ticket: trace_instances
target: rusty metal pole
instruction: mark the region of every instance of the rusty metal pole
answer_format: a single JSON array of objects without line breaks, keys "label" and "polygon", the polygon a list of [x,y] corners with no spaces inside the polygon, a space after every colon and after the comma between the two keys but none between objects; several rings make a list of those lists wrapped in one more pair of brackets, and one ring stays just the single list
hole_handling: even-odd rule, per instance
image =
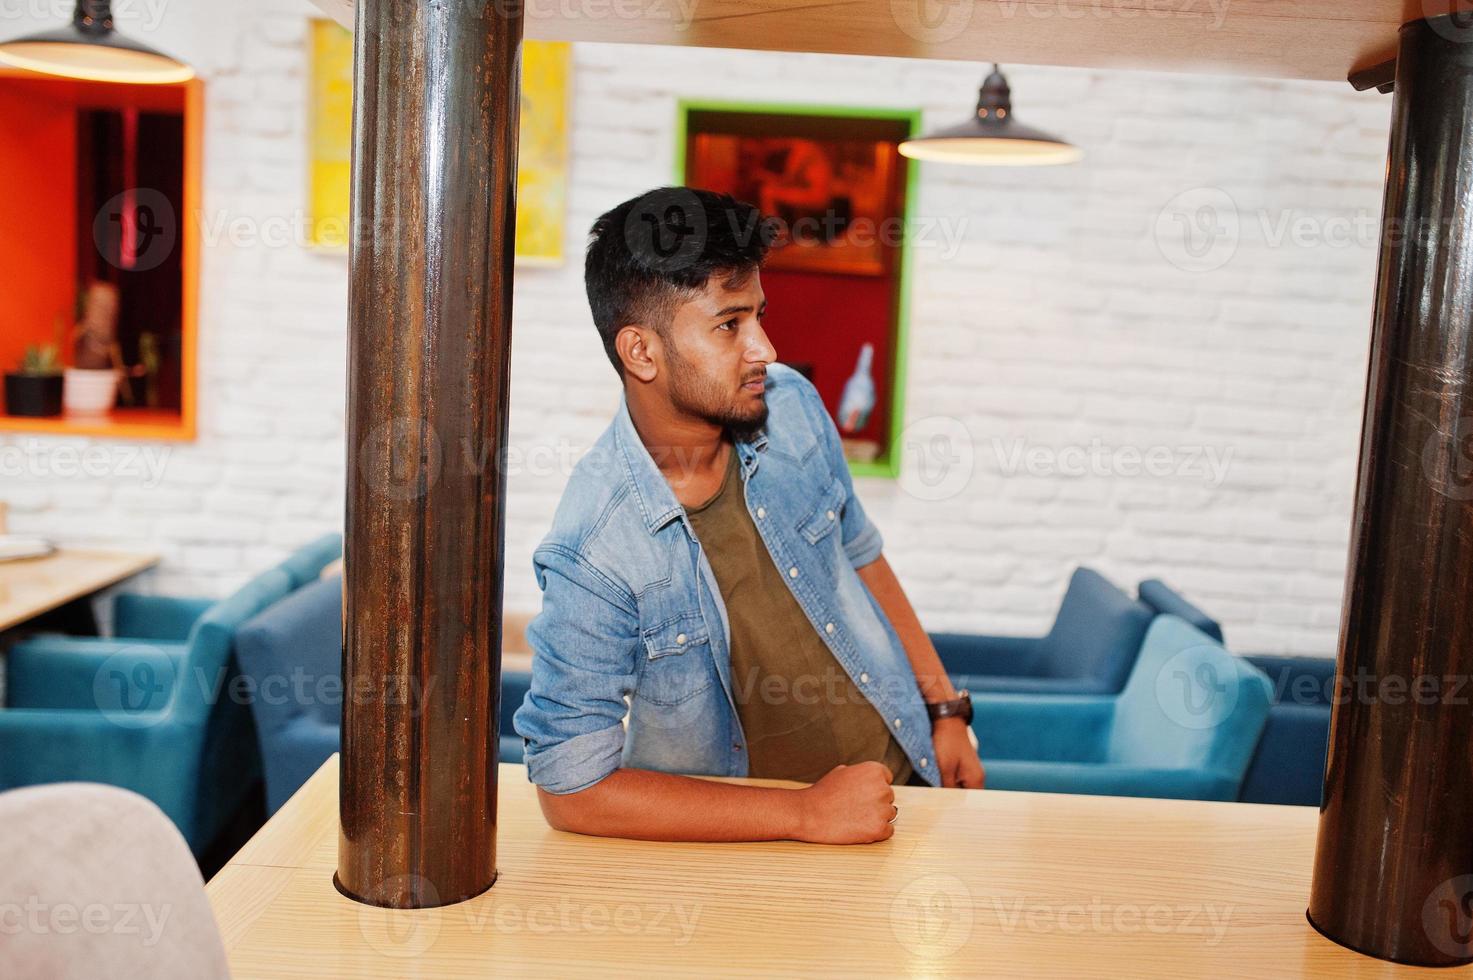
[{"label": "rusty metal pole", "polygon": [[1449,965],[1473,960],[1473,708],[1473,349],[1473,18],[1454,15],[1407,23],[1401,30],[1361,462],[1339,654],[1339,684],[1333,720],[1309,914],[1311,922],[1330,939],[1370,955],[1409,964]]},{"label": "rusty metal pole", "polygon": [[469,899],[494,883],[505,473],[498,463],[506,434],[522,13],[519,0],[358,0],[356,20],[350,263],[344,696],[337,886],[357,901],[397,908],[431,907]]}]

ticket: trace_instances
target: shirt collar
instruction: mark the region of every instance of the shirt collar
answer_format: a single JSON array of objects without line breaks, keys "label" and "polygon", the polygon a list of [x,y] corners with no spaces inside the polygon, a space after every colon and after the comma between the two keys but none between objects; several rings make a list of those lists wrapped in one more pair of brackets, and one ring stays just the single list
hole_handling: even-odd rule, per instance
[{"label": "shirt collar", "polygon": [[[628,478],[632,487],[648,530],[652,534],[682,514],[684,510],[638,434],[628,410],[626,398],[622,394],[614,423],[614,433]],[[734,442],[742,468],[744,481],[756,470],[760,452],[767,447],[768,437],[764,426],[749,438]]]}]

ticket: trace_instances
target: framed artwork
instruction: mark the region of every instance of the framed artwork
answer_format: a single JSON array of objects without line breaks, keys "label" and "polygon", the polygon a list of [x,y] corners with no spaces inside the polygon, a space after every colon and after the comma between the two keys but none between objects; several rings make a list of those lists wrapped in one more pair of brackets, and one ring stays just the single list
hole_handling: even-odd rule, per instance
[{"label": "framed artwork", "polygon": [[758,206],[763,213],[779,218],[782,233],[769,263],[772,268],[880,276],[888,272],[893,249],[885,248],[880,232],[886,219],[899,213],[902,188],[895,178],[898,165],[893,143],[863,138],[820,138],[708,132],[691,134],[686,179],[690,185],[722,191]]},{"label": "framed artwork", "polygon": [[781,361],[805,375],[817,389],[840,434],[852,474],[895,477],[899,472],[904,395],[910,254],[909,202],[914,192],[915,166],[898,154],[898,144],[919,131],[919,112],[895,109],[689,101],[678,106],[676,183],[732,194],[777,219],[778,237],[762,271],[762,285],[769,304],[765,327]]},{"label": "framed artwork", "polygon": [[517,264],[551,266],[562,265],[569,161],[568,130],[572,48],[568,42],[524,41],[522,52],[521,107],[518,153],[518,175],[515,256]]},{"label": "framed artwork", "polygon": [[350,32],[333,21],[313,18],[310,23],[310,74],[308,101],[308,235],[311,246],[345,249],[348,244],[353,80],[353,38]]},{"label": "framed artwork", "polygon": [[[518,198],[515,255],[517,265],[553,266],[562,264],[568,172],[568,106],[571,83],[571,45],[565,42],[523,42],[518,165]],[[328,249],[346,249],[350,227],[351,138],[353,75],[353,35],[334,21],[316,18],[311,22],[308,115],[308,237],[310,245]]]}]

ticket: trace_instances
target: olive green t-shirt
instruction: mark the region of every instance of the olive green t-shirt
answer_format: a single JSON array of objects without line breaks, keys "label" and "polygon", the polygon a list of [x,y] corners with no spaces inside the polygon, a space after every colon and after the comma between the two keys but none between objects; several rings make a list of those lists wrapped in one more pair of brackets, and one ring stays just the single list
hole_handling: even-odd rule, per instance
[{"label": "olive green t-shirt", "polygon": [[895,784],[905,784],[913,769],[882,717],[849,676],[799,605],[770,555],[746,507],[737,452],[732,449],[721,487],[709,501],[686,510],[717,580],[730,622],[732,691],[749,752],[749,775],[756,778],[781,778],[814,782],[838,765],[880,760],[890,768]]}]

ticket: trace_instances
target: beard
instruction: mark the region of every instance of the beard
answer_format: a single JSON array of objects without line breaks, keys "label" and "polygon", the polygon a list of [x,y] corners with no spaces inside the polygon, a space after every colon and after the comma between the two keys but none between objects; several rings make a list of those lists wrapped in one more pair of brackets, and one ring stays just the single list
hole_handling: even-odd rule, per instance
[{"label": "beard", "polygon": [[737,442],[748,440],[765,426],[768,415],[765,392],[755,407],[744,407],[738,400],[740,394],[735,394],[714,379],[701,374],[666,340],[670,378],[669,393],[673,406],[684,413],[725,428]]}]

